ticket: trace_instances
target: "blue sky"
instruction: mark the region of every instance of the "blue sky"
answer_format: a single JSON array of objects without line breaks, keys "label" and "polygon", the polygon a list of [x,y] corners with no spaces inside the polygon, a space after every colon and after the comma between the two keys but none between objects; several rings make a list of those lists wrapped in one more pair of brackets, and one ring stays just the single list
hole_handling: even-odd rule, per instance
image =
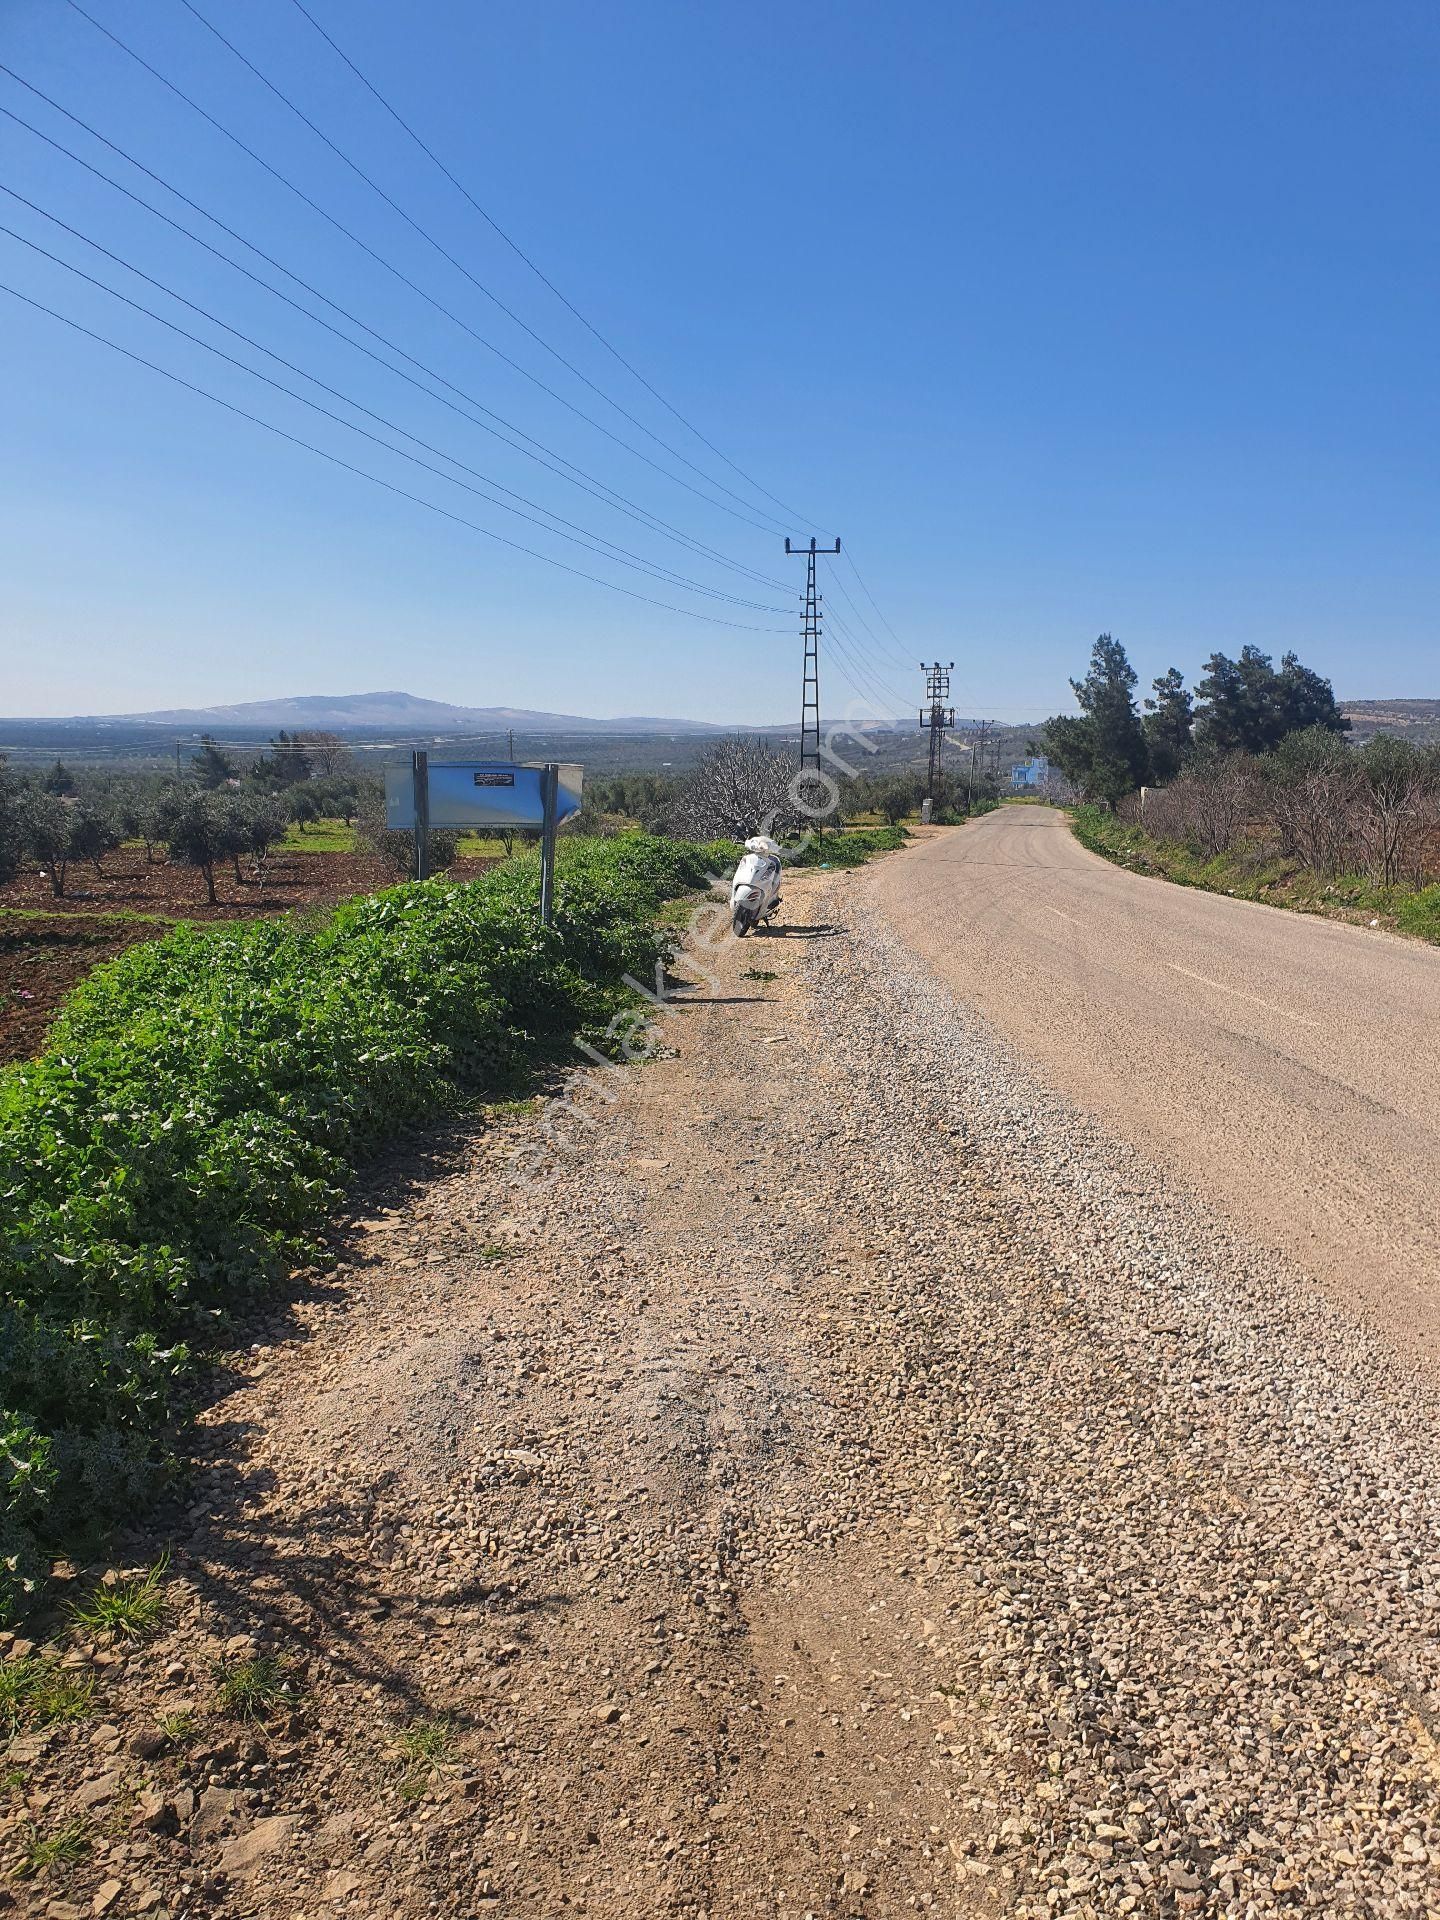
[{"label": "blue sky", "polygon": [[[881,691],[909,711],[922,655],[952,659],[961,710],[1033,719],[1064,704],[1096,631],[1114,631],[1144,677],[1249,643],[1298,651],[1349,696],[1439,695],[1440,16],[1431,5],[997,0],[985,5],[726,7],[306,0],[311,11],[558,286],[709,439],[797,516],[750,489],[630,378],[414,149],[287,0],[195,3],[472,273],[642,425],[588,390],[348,172],[177,0],[85,0],[87,8],[406,274],[563,398],[540,391],[327,225],[58,0],[4,0],[0,59],[407,353],[604,486],[778,585],[756,585],[562,480],[344,345],[0,116],[0,181],[432,447],[608,541],[768,610],[740,608],[570,547],[261,385],[0,234],[0,280],[293,433],[538,550],[734,626],[709,624],[623,597],[496,544],[323,462],[0,294],[0,559],[4,713],[97,712],[390,687],[473,704],[758,721],[791,718],[799,700],[798,563],[784,559],[780,534],[841,533],[888,626],[841,562],[827,597],[844,626],[822,667],[826,709]],[[357,421],[363,420],[0,194],[0,222]],[[1,73],[0,102],[283,285],[290,285]],[[564,407],[564,399],[697,485],[732,484],[761,526],[695,496]],[[704,471],[705,482],[643,434],[646,427]]]}]

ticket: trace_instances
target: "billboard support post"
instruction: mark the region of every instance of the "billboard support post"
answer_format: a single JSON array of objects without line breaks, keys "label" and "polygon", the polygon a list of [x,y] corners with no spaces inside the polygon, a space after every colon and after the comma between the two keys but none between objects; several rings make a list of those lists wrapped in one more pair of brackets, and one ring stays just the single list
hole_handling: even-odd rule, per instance
[{"label": "billboard support post", "polygon": [[542,925],[549,926],[552,921],[559,782],[559,768],[557,763],[547,763],[543,769],[541,785],[543,812],[541,852],[540,916]]},{"label": "billboard support post", "polygon": [[415,878],[423,881],[429,877],[429,780],[427,751],[415,748],[412,755],[414,806],[415,859]]}]

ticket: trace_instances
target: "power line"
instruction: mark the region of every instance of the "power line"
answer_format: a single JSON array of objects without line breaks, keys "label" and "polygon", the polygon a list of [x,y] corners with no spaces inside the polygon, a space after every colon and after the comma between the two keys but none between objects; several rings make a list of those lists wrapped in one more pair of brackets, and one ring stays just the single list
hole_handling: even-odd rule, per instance
[{"label": "power line", "polygon": [[764,532],[771,531],[766,522],[711,495],[658,462],[558,392],[484,336],[326,210],[308,193],[273,165],[82,6],[79,0],[66,0],[70,6],[131,59],[348,240],[458,328],[555,401],[636,458],[715,507]]},{"label": "power line", "polygon": [[[159,291],[352,408],[499,491],[536,510],[529,514],[444,472],[278,382],[85,272],[27,237],[0,223],[0,231],[132,308],[267,385],[404,459],[532,524],[604,557],[616,559],[651,576],[749,610],[783,613],[786,609],[748,600],[694,580],[633,553],[554,513],[419,437],[233,327],[1,182],[1,191]],[[550,527],[534,516],[537,512],[558,524]]]},{"label": "power line", "polygon": [[660,609],[706,623],[753,632],[787,632],[786,628],[765,628],[729,620],[660,601],[528,547],[357,466],[194,383],[1,281],[0,290],[12,297],[166,379],[278,437],[378,487],[498,543],[609,590]]},{"label": "power line", "polygon": [[294,5],[340,60],[494,232],[611,356],[707,449],[739,475],[752,488],[794,520],[804,521],[808,517],[797,513],[753,479],[738,464],[713,443],[664,396],[652,384],[573,303],[474,196],[356,64],[300,0],[293,0]]},{"label": "power line", "polygon": [[846,560],[860,587],[895,646],[903,652],[903,647],[893,627],[883,612],[866,582],[860,573],[852,552],[846,548]]},{"label": "power line", "polygon": [[897,719],[909,710],[908,704],[901,699],[894,689],[888,686],[866,659],[864,643],[830,606],[825,609],[826,624],[835,650],[846,658],[846,645],[851,651],[850,656],[866,685],[859,689],[863,697],[875,703],[879,711]]},{"label": "power line", "polygon": [[9,108],[0,104],[0,113],[305,318],[448,409],[558,477],[640,523],[659,530],[696,553],[767,586],[786,592],[787,584],[719,551],[652,513],[529,434],[332,299],[92,126],[1,62],[0,71],[303,290],[433,380],[505,428],[503,432],[431,388],[325,319],[86,159]]},{"label": "power line", "polygon": [[613,398],[512,309],[421,224],[296,104],[294,100],[207,18],[191,0],[180,0],[180,4],[203,26],[372,191],[496,307],[586,387],[616,410],[623,418],[691,470],[743,505],[743,497],[699,467]]}]

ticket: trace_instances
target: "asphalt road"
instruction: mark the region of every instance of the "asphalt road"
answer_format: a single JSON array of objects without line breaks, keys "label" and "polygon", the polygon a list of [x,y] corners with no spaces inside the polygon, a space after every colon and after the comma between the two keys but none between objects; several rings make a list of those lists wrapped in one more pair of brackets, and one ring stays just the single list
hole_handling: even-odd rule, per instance
[{"label": "asphalt road", "polygon": [[965,827],[936,833],[859,877],[854,904],[879,912],[965,1002],[981,1012],[1056,1088],[1142,1150],[1159,1168],[1191,1185],[1262,1243],[1290,1257],[1339,1300],[1433,1370],[1440,1368],[1440,950],[1380,933],[1134,876],[1083,849],[1055,810],[1011,806]]}]

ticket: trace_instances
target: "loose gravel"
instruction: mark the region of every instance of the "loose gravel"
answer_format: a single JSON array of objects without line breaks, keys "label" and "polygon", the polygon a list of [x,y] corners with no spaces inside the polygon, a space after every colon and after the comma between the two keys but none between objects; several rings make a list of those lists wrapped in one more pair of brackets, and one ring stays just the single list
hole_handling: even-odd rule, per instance
[{"label": "loose gravel", "polygon": [[[6,1763],[22,1774],[0,1849],[13,1868],[29,1838],[80,1819],[90,1851],[15,1893],[35,1913],[261,1916],[677,1915],[694,1920],[882,1920],[890,1915],[1417,1916],[1440,1912],[1435,1409],[1421,1381],[1290,1272],[1055,1096],[864,910],[865,878],[816,874],[787,887],[792,937],[730,942],[681,972],[715,975],[658,1020],[664,1058],[614,1073],[587,1069],[537,1114],[510,1113],[379,1180],[349,1230],[341,1270],[266,1330],[206,1425],[207,1461],[167,1528],[131,1543],[137,1563],[172,1544],[164,1634],[140,1648],[60,1642],[97,1687],[90,1718],[20,1734]],[[212,1666],[261,1654],[286,1662],[287,1700],[250,1723],[224,1717]]]}]

